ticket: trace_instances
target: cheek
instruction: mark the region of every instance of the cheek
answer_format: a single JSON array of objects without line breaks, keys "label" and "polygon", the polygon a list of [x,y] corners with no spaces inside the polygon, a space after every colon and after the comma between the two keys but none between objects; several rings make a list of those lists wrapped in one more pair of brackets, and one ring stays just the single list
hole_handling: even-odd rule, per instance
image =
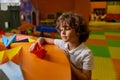
[{"label": "cheek", "polygon": [[71,33],[69,37],[71,37],[69,38],[73,40],[78,39],[78,35],[74,32],[72,33]]},{"label": "cheek", "polygon": [[66,35],[68,39],[70,39],[74,37],[74,36],[71,32],[67,32]]},{"label": "cheek", "polygon": [[76,36],[76,35],[75,31],[70,31],[66,33],[68,36],[72,37]]}]

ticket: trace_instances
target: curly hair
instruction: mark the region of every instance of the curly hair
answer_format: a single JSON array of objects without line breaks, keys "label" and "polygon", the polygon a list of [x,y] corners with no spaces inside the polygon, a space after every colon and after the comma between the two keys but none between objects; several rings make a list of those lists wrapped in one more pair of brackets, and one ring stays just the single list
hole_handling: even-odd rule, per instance
[{"label": "curly hair", "polygon": [[58,17],[58,19],[56,21],[56,27],[59,33],[59,28],[62,23],[63,28],[65,25],[66,27],[66,23],[72,28],[76,30],[76,31],[79,36],[79,40],[80,42],[84,42],[89,38],[89,34],[90,32],[86,23],[85,22],[85,21],[82,16],[75,13],[68,12],[64,13]]}]

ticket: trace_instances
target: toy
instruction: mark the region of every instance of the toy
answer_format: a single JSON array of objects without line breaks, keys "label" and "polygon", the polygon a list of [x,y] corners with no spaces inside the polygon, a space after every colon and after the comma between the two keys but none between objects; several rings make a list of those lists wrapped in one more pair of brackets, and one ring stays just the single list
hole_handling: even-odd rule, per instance
[{"label": "toy", "polygon": [[22,22],[24,23],[18,27],[18,31],[19,30],[21,34],[25,34],[32,35],[32,33],[33,33],[36,26],[32,24],[25,21],[26,22]]},{"label": "toy", "polygon": [[41,46],[38,45],[38,42],[35,46],[35,47],[32,52],[33,53],[38,57],[42,59],[45,57],[47,51]]}]

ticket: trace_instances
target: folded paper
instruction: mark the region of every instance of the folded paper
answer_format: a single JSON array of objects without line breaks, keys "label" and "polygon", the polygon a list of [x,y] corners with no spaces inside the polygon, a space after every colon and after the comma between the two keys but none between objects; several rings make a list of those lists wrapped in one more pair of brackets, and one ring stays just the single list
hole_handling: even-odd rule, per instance
[{"label": "folded paper", "polygon": [[38,45],[38,42],[35,46],[35,47],[32,52],[33,53],[38,57],[42,59],[44,58],[47,52],[43,47]]},{"label": "folded paper", "polygon": [[12,59],[15,55],[19,53],[22,47],[18,46],[20,47],[16,47],[11,49],[0,51],[0,61],[2,61],[5,55],[10,59],[8,60],[12,60]]},{"label": "folded paper", "polygon": [[12,62],[13,61],[8,61],[8,62],[2,65],[0,65],[0,68],[3,72],[8,78],[10,80],[24,80],[24,79],[20,65],[18,65]]},{"label": "folded paper", "polygon": [[0,70],[2,70],[2,75],[4,76],[4,75],[8,76],[4,78],[4,77],[1,77],[0,80],[1,80],[1,78],[4,80],[24,80],[23,76],[22,71],[19,64],[15,64],[15,63],[12,59],[18,54],[20,54],[20,51],[22,47],[18,46],[20,47],[16,47],[9,49],[1,51],[0,52],[0,60],[2,63],[3,58],[6,58],[6,55],[8,59],[6,60],[8,61],[3,61],[5,63],[3,64],[4,63],[0,64]]},{"label": "folded paper", "polygon": [[14,35],[9,38],[9,39],[4,35],[2,35],[2,40],[3,44],[7,47],[13,42],[14,42],[16,38],[16,34],[14,34]]},{"label": "folded paper", "polygon": [[20,42],[29,42],[29,40],[27,38],[25,39],[15,41],[15,43]]},{"label": "folded paper", "polygon": [[3,59],[4,55],[4,51],[0,51],[0,61]]},{"label": "folded paper", "polygon": [[35,42],[36,40],[29,38],[28,37],[28,41],[31,42]]},{"label": "folded paper", "polygon": [[22,47],[16,47],[5,51],[6,54],[10,60],[18,53],[19,53],[19,52],[21,48]]}]

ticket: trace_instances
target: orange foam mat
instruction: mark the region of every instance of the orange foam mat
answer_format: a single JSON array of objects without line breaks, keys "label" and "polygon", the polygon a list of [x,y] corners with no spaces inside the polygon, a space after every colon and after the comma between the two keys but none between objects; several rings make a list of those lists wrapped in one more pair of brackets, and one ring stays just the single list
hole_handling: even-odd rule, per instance
[{"label": "orange foam mat", "polygon": [[117,80],[120,80],[120,59],[112,59],[114,66],[114,67],[116,71],[117,76]]},{"label": "orange foam mat", "polygon": [[95,39],[88,39],[86,43],[89,45],[102,46],[106,46],[107,44],[105,40]]},{"label": "orange foam mat", "polygon": [[111,40],[120,40],[120,36],[113,36],[109,35],[111,36],[107,35],[106,34],[106,39]]}]

